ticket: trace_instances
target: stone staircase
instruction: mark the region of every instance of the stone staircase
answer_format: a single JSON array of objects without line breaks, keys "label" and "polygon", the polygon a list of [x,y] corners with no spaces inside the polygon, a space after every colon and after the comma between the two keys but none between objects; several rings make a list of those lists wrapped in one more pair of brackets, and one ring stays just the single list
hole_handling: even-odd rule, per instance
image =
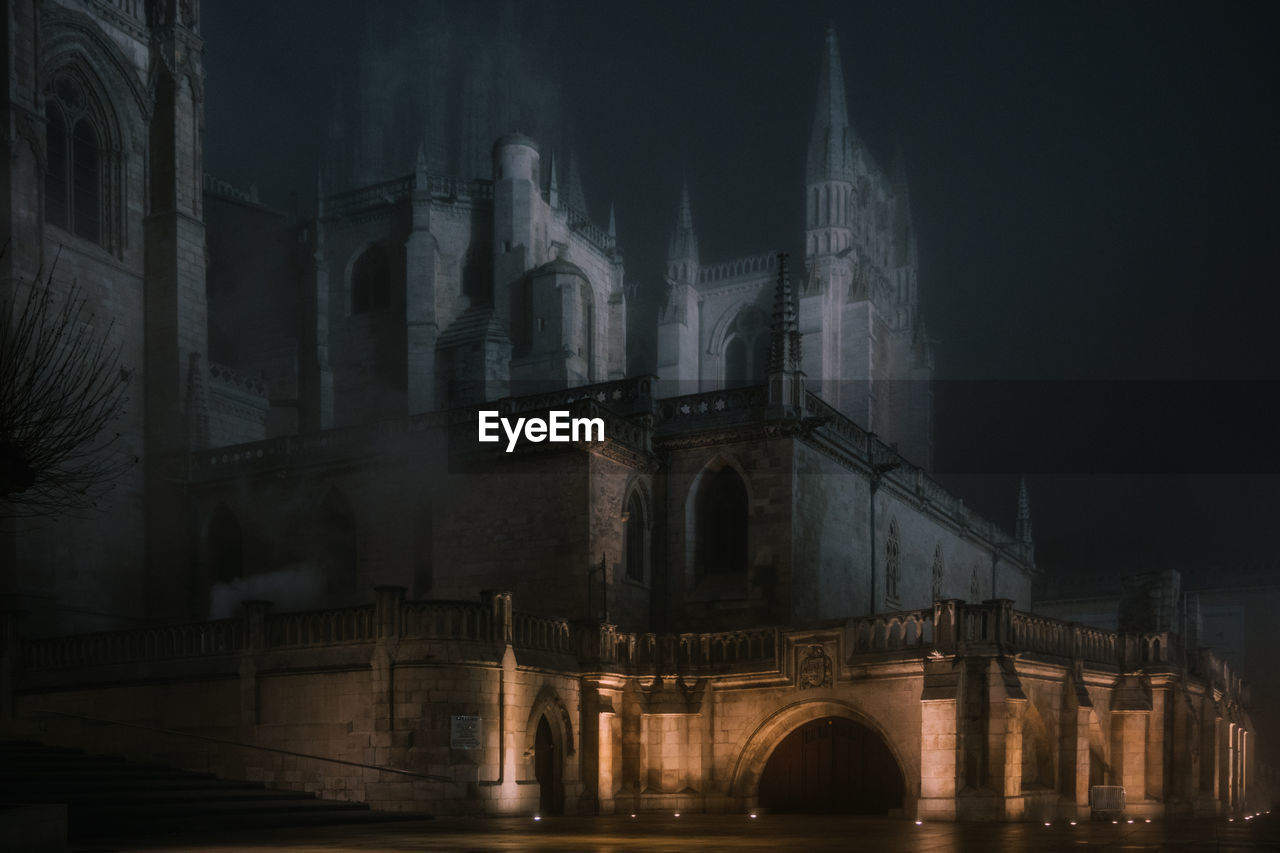
[{"label": "stone staircase", "polygon": [[136,836],[277,827],[376,822],[427,818],[424,814],[372,812],[366,804],[320,799],[309,793],[268,789],[259,783],[222,780],[206,774],[131,763],[119,758],[88,755],[82,751],[48,746],[32,742],[0,741],[0,808],[9,804],[66,803],[69,838]]}]

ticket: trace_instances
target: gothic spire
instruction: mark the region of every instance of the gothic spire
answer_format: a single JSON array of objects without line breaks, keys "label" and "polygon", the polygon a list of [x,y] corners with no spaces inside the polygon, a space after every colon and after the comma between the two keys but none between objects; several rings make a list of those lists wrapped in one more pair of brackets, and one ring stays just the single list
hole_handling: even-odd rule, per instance
[{"label": "gothic spire", "polygon": [[1016,540],[1025,545],[1031,545],[1033,541],[1032,526],[1027,488],[1025,476],[1021,476],[1019,484],[1018,505],[1018,511],[1015,530]]},{"label": "gothic spire", "polygon": [[608,226],[608,234],[611,242],[616,243],[616,227],[615,208],[613,203],[611,201],[610,206]]},{"label": "gothic spire", "polygon": [[677,215],[677,224],[669,242],[668,263],[670,278],[692,284],[696,279],[698,260],[698,243],[693,224],[688,186],[687,181],[682,183],[681,198]]},{"label": "gothic spire", "polygon": [[799,331],[794,291],[791,283],[788,266],[789,254],[778,253],[778,275],[775,288],[775,297],[771,325],[769,373],[794,372],[800,370],[801,354],[801,335]]},{"label": "gothic spire", "polygon": [[835,31],[830,26],[827,31],[819,79],[816,105],[807,158],[807,182],[811,184],[831,180],[849,181],[852,177],[853,159],[853,136],[849,125],[843,73]]}]

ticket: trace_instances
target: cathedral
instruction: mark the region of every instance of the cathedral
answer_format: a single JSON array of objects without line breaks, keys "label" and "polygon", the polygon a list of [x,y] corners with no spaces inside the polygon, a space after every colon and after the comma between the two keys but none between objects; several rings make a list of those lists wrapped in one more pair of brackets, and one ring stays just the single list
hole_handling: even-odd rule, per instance
[{"label": "cathedral", "polygon": [[[399,29],[432,49],[426,72],[408,78],[399,49],[362,53],[354,80],[339,88],[309,216],[286,215],[202,168],[204,78],[198,4],[173,0],[26,0],[10,8],[1,288],[80,289],[132,376],[116,451],[136,458],[96,515],[3,523],[5,636],[0,716],[11,729],[48,742],[87,744],[102,725],[114,751],[393,809],[462,813],[607,813],[629,809],[860,811],[915,816],[1001,818],[1087,813],[1091,787],[1124,785],[1134,814],[1214,812],[1244,808],[1252,737],[1238,676],[1179,644],[1179,629],[1101,632],[1030,614],[1035,551],[1025,491],[1011,534],[932,480],[932,355],[920,307],[916,238],[903,162],[883,168],[850,125],[837,34],[826,32],[805,167],[803,258],[761,249],[719,262],[699,256],[694,197],[680,194],[661,281],[629,278],[615,221],[590,217],[551,83],[529,70],[513,41],[470,51],[440,21],[368,19],[368,45]],[[492,452],[474,442],[480,408],[516,415],[565,410],[603,420],[605,440]],[[651,370],[633,371],[635,337],[655,340]],[[228,749],[184,749],[183,734],[231,743]],[[824,737],[844,757],[833,765],[810,755]],[[299,756],[282,766],[270,748]]]}]

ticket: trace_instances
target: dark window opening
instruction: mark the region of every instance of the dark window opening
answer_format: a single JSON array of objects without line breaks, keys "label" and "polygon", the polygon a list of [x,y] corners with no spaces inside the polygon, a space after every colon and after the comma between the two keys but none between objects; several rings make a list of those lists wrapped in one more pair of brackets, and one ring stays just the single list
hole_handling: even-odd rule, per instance
[{"label": "dark window opening", "polygon": [[107,147],[103,115],[75,78],[63,75],[57,79],[46,103],[46,160],[44,217],[46,221],[83,239],[105,246],[108,238]]},{"label": "dark window opening", "polygon": [[735,470],[726,466],[717,471],[706,471],[697,499],[697,563],[703,575],[712,574],[743,573],[747,570],[748,550],[747,544],[748,500],[745,484]]},{"label": "dark window opening", "polygon": [[625,562],[626,576],[633,580],[643,582],[646,576],[647,524],[643,503],[638,493],[633,492],[627,504],[627,512],[625,540]]},{"label": "dark window opening", "polygon": [[215,511],[210,523],[208,537],[212,579],[219,583],[228,583],[243,575],[243,550],[241,526],[233,513],[224,505],[219,505]]},{"label": "dark window opening", "polygon": [[352,274],[351,297],[351,314],[358,314],[387,309],[390,299],[390,265],[384,248],[374,246],[365,251],[355,263]]}]

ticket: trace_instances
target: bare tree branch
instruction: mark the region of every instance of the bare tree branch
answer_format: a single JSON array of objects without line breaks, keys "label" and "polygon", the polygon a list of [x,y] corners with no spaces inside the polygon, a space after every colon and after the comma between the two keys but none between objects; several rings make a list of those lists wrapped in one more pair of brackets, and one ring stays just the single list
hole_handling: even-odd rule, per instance
[{"label": "bare tree branch", "polygon": [[28,287],[18,283],[0,299],[0,518],[52,517],[96,509],[120,477],[139,460],[122,449],[121,434],[113,428],[124,412],[132,373],[122,365],[122,344],[113,342],[114,320],[102,329],[75,282],[61,300],[54,295],[52,268],[47,276],[41,271]]}]

